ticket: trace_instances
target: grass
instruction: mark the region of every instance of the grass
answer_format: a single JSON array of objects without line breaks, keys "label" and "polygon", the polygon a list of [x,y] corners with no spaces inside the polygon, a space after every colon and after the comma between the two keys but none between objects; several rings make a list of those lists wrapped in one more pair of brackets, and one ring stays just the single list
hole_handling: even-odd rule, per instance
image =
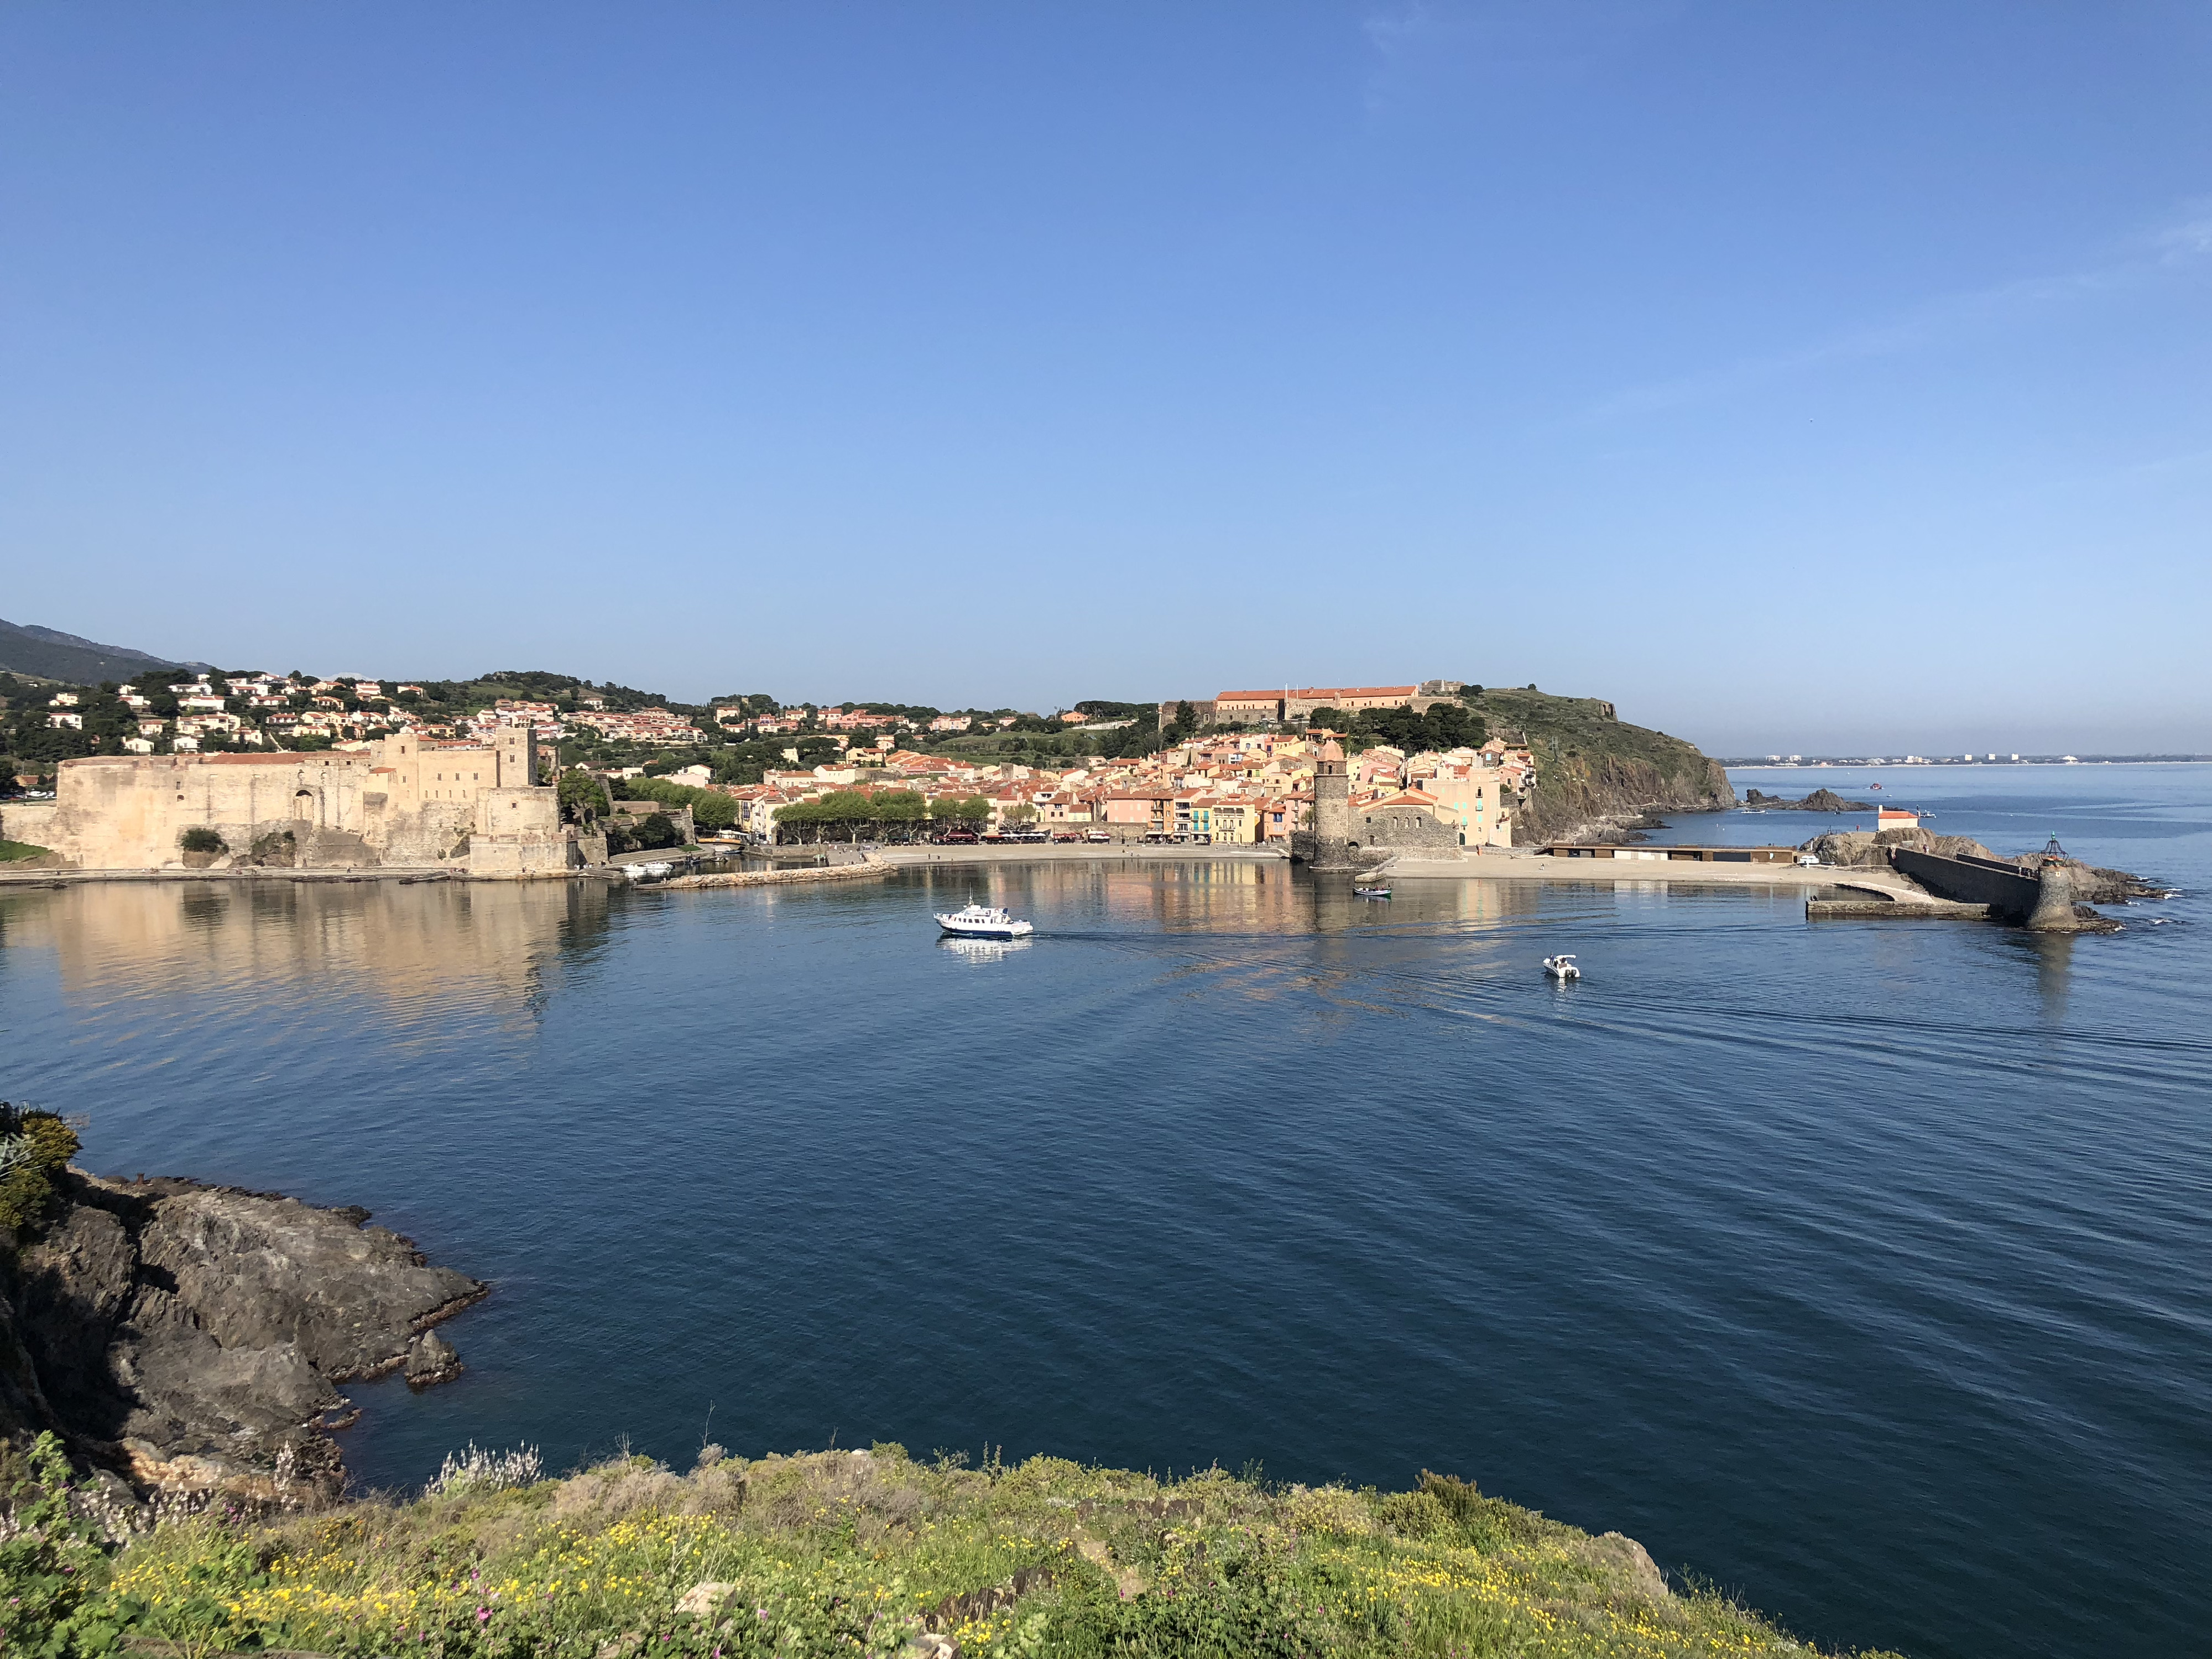
[{"label": "grass", "polygon": [[1521,732],[1541,763],[1547,755],[1565,758],[1610,758],[1644,763],[1669,781],[1693,781],[1705,775],[1708,759],[1685,740],[1618,720],[1600,700],[1561,697],[1528,690],[1488,689],[1470,702],[1493,726]]},{"label": "grass", "polygon": [[12,862],[26,860],[41,856],[50,850],[44,847],[0,838],[0,863]]},{"label": "grass", "polygon": [[1406,1492],[1272,1486],[1211,1470],[1177,1481],[1050,1459],[971,1468],[879,1444],[872,1450],[726,1460],[711,1447],[689,1476],[634,1457],[557,1480],[505,1486],[498,1472],[405,1502],[376,1501],[257,1522],[198,1517],[164,1523],[116,1554],[83,1604],[82,1623],[194,1655],[275,1648],[343,1655],[565,1656],[942,1654],[924,1632],[949,1637],[962,1656],[1525,1656],[1661,1659],[1808,1652],[1757,1615],[1707,1591],[1668,1593],[1638,1549],[1612,1535],[1598,1539],[1437,1476]]}]

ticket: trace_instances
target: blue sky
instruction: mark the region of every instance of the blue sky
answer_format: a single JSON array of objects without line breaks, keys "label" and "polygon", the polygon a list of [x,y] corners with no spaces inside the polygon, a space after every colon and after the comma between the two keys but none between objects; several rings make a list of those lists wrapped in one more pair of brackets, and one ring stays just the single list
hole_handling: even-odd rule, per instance
[{"label": "blue sky", "polygon": [[1447,675],[1590,695],[1712,749],[2212,749],[2212,12],[2197,4],[1840,3],[1210,4],[15,4],[0,10],[0,617],[229,665],[437,675],[539,665],[698,696],[726,690],[1001,705]]}]

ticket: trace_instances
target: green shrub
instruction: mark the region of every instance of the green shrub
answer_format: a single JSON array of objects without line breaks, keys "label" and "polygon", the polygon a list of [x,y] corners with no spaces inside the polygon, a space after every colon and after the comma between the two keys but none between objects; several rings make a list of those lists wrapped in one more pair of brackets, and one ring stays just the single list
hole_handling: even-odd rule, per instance
[{"label": "green shrub", "polygon": [[666,779],[648,776],[623,780],[620,785],[625,799],[653,801],[674,807],[690,806],[696,827],[712,832],[733,827],[738,817],[738,805],[732,798],[718,790],[679,784]]},{"label": "green shrub", "polygon": [[77,1135],[57,1114],[29,1109],[17,1109],[0,1101],[0,1235],[12,1236],[37,1223],[45,1214],[54,1195],[54,1181],[80,1146]]},{"label": "green shrub", "polygon": [[561,773],[557,784],[557,798],[565,816],[580,823],[587,817],[605,817],[611,811],[606,788],[595,775],[580,767],[573,767]]},{"label": "green shrub", "polygon": [[100,1594],[108,1577],[108,1562],[95,1527],[71,1509],[70,1468],[56,1435],[41,1431],[26,1453],[0,1443],[0,1492],[4,1492],[10,1528],[0,1544],[0,1653],[67,1659],[114,1652],[136,1607]]},{"label": "green shrub", "polygon": [[179,843],[182,851],[191,854],[221,854],[228,850],[227,844],[219,833],[206,826],[191,826],[180,834]]},{"label": "green shrub", "polygon": [[1537,1541],[1565,1529],[1534,1511],[1481,1493],[1475,1484],[1451,1475],[1439,1475],[1424,1468],[1419,1476],[1419,1494],[1436,1500],[1465,1542],[1480,1550],[1492,1551]]},{"label": "green shrub", "polygon": [[1436,1538],[1451,1530],[1451,1516],[1439,1500],[1430,1492],[1417,1490],[1384,1495],[1376,1501],[1376,1516],[1391,1534],[1401,1539],[1419,1541]]}]

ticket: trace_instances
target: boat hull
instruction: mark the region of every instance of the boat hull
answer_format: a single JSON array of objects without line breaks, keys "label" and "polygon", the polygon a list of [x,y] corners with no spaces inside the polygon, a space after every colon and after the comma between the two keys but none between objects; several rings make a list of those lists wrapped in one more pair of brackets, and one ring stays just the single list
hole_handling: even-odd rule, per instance
[{"label": "boat hull", "polygon": [[1000,940],[1009,940],[1026,937],[1033,932],[1033,926],[1026,922],[1006,924],[957,923],[939,916],[940,927],[945,934],[953,937]]}]

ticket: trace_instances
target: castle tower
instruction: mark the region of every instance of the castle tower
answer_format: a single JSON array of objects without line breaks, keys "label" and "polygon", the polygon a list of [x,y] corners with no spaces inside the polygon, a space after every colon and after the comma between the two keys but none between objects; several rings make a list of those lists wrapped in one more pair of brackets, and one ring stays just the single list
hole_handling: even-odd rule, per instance
[{"label": "castle tower", "polygon": [[2030,930],[2045,933],[2075,933],[2083,929],[2074,907],[2072,864],[2056,858],[2045,858],[2039,872],[2039,899],[2026,925]]},{"label": "castle tower", "polygon": [[1312,867],[1316,871],[1346,871],[1352,867],[1349,851],[1350,819],[1349,799],[1351,781],[1346,763],[1338,744],[1333,740],[1325,744],[1317,761],[1314,786],[1313,823],[1315,850]]},{"label": "castle tower", "polygon": [[530,787],[538,785],[534,726],[526,723],[499,727],[495,737],[496,783],[500,788]]}]

